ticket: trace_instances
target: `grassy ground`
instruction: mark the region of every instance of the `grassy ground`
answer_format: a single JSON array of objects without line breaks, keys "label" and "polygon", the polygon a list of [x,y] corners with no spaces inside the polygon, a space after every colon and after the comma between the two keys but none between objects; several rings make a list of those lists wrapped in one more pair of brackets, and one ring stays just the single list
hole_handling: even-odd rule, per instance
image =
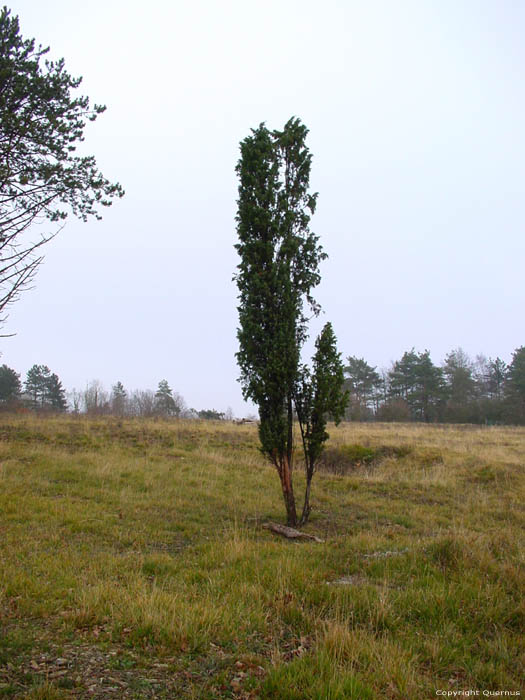
[{"label": "grassy ground", "polygon": [[325,539],[325,543],[283,541],[260,526],[267,519],[282,521],[284,512],[277,476],[258,454],[256,427],[216,423],[146,422],[1,416],[0,425],[0,697],[48,700],[67,698],[255,698],[284,700],[415,699],[438,697],[435,691],[524,692],[525,618],[523,539],[525,520],[525,429],[352,424],[333,429],[325,466],[314,478],[312,519],[306,530]]}]

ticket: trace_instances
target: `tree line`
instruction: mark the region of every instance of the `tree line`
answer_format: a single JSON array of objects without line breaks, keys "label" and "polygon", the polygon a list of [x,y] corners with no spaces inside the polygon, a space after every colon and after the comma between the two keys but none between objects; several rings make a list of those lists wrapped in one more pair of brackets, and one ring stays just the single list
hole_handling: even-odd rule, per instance
[{"label": "tree line", "polygon": [[[387,370],[372,366],[363,358],[348,356],[343,370],[345,377],[344,388],[348,393],[344,419],[348,421],[368,421],[403,422],[407,421],[484,424],[525,424],[525,345],[515,350],[508,364],[499,357],[492,359],[481,354],[472,359],[460,348],[450,351],[441,365],[434,364],[427,349],[423,352],[408,351]],[[196,410],[187,406],[183,397],[171,388],[167,380],[161,380],[156,390],[126,390],[120,380],[108,391],[99,380],[90,381],[84,389],[66,392],[59,377],[45,365],[35,365],[29,369],[24,382],[16,371],[4,364],[0,368],[0,409],[16,410],[22,407],[30,410],[93,415],[113,415],[121,417],[153,417],[158,416],[215,420],[234,419],[231,408],[225,412],[214,409]]]},{"label": "tree line", "polygon": [[364,358],[349,356],[344,370],[349,398],[345,416],[347,420],[408,421],[487,424],[525,424],[525,346],[515,349],[508,366],[500,357],[494,359],[479,355],[472,359],[461,347],[451,351],[440,366],[434,364],[428,350],[417,352],[413,348],[408,351],[387,370],[371,366]]},{"label": "tree line", "polygon": [[231,408],[224,412],[213,409],[196,410],[187,406],[183,397],[177,392],[172,390],[167,380],[161,380],[156,390],[127,390],[119,380],[108,392],[99,380],[94,380],[88,383],[85,389],[66,392],[59,377],[45,365],[35,365],[29,369],[24,382],[16,371],[4,364],[0,368],[0,409],[16,411],[21,409],[52,413],[66,412],[96,416],[112,415],[120,417],[162,417],[189,418],[210,420],[233,419]]}]

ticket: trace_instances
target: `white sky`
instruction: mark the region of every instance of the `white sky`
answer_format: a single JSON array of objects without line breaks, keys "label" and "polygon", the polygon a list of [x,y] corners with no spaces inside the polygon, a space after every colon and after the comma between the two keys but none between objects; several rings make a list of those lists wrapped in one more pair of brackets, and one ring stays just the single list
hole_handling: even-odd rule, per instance
[{"label": "white sky", "polygon": [[2,340],[2,361],[24,375],[33,363],[48,364],[69,390],[97,377],[109,388],[120,379],[127,389],[153,388],[164,378],[195,408],[232,408],[238,416],[252,411],[242,400],[234,354],[236,350],[235,223],[237,184],[234,171],[240,141],[263,120],[271,128],[281,128],[290,116],[299,116],[310,130],[308,142],[314,157],[310,184],[320,193],[313,226],[330,258],[322,264],[322,281],[316,295],[326,313],[311,327],[314,335],[327,319],[333,323],[343,355],[362,356],[373,365],[387,366],[410,348],[429,349],[436,363],[455,347],[508,360],[513,350],[523,344],[525,136],[524,61],[525,3],[508,0],[323,0],[206,0],[126,0],[13,0],[9,6],[20,19],[22,36],[50,46],[52,58],[65,57],[68,72],[84,78],[80,91],[109,109],[86,129],[85,153],[94,154],[105,177],[122,183],[127,195],[103,213],[104,221],[84,224],[73,219],[48,248],[33,291],[26,292],[13,308],[5,331],[18,334]]}]

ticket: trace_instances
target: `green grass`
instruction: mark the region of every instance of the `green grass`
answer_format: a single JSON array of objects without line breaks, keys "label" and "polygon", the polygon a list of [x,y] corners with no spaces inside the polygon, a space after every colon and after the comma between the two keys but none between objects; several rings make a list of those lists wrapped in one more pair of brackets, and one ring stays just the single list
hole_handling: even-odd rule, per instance
[{"label": "green grass", "polygon": [[[48,700],[68,698],[222,698],[415,699],[436,697],[436,690],[523,691],[525,614],[523,540],[525,520],[525,429],[350,424],[333,429],[326,463],[313,482],[313,513],[307,530],[325,539],[325,544],[281,540],[260,526],[267,519],[282,521],[284,512],[277,475],[258,453],[256,428],[223,423],[99,420],[3,415],[0,424],[0,697]],[[296,472],[297,494],[302,486],[301,473]]]}]

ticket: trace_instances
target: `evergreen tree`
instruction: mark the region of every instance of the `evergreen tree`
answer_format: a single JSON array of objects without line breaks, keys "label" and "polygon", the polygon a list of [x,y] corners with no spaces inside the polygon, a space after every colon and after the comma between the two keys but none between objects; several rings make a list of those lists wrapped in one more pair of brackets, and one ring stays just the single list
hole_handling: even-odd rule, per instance
[{"label": "evergreen tree", "polygon": [[60,380],[56,374],[51,374],[47,380],[46,385],[45,404],[51,409],[62,412],[67,409],[67,402],[65,396],[65,391]]},{"label": "evergreen tree", "polygon": [[405,352],[401,360],[395,362],[389,374],[390,399],[401,400],[408,406],[413,420],[431,421],[436,419],[439,407],[444,397],[444,383],[442,370],[433,364],[428,350],[417,354],[413,348],[410,352]]},{"label": "evergreen tree", "polygon": [[20,399],[21,388],[20,375],[14,370],[4,364],[0,368],[0,404],[8,404]]},{"label": "evergreen tree", "polygon": [[328,417],[338,423],[344,415],[348,397],[347,393],[343,391],[344,380],[343,367],[337,348],[337,341],[331,324],[327,323],[316,341],[316,350],[313,360],[313,370],[311,374],[307,367],[303,367],[294,395],[296,409],[302,438],[305,460],[306,484],[304,502],[300,522],[301,526],[306,523],[311,512],[310,499],[311,484],[317,462],[322,454],[325,443],[329,436],[326,430]]},{"label": "evergreen tree", "polygon": [[317,238],[309,229],[310,219],[315,210],[317,195],[308,193],[311,162],[311,155],[304,142],[308,131],[297,118],[289,120],[282,131],[269,131],[263,123],[241,142],[241,156],[236,169],[240,181],[237,220],[239,243],[235,246],[241,258],[236,279],[239,292],[239,349],[237,355],[244,398],[252,400],[259,408],[259,434],[262,452],[275,466],[279,476],[289,525],[298,524],[292,476],[294,439],[293,426],[295,391],[305,383],[304,368],[300,363],[300,353],[307,336],[308,313],[318,315],[319,307],[312,296],[312,289],[320,282],[319,263],[326,257]]},{"label": "evergreen tree", "polygon": [[415,369],[416,376],[410,403],[415,416],[419,420],[427,422],[437,419],[440,406],[443,401],[445,392],[443,373],[441,369],[433,364],[428,349],[424,352],[418,354]]},{"label": "evergreen tree", "polygon": [[64,411],[67,407],[67,402],[65,396],[65,392],[57,375],[52,373],[48,367],[44,365],[33,365],[27,373],[25,384],[25,391],[30,396],[32,407],[38,409],[47,409],[59,411]]},{"label": "evergreen tree", "polygon": [[490,398],[502,400],[504,394],[505,380],[507,373],[507,365],[503,360],[498,357],[495,360],[489,359],[488,368],[488,391]]},{"label": "evergreen tree", "polygon": [[505,388],[506,397],[509,408],[509,421],[513,423],[525,424],[525,346],[522,346],[514,351],[511,361],[508,367]]},{"label": "evergreen tree", "polygon": [[112,388],[111,405],[112,411],[115,415],[122,416],[124,415],[126,408],[127,393],[122,383],[119,380]]},{"label": "evergreen tree", "polygon": [[25,384],[25,392],[30,396],[32,404],[34,408],[41,408],[45,406],[48,392],[48,387],[51,375],[50,369],[44,365],[38,365],[34,364],[27,372]]},{"label": "evergreen tree", "polygon": [[155,395],[155,409],[160,415],[169,416],[175,413],[176,406],[172,391],[168,384],[167,380],[160,380],[157,391]]},{"label": "evergreen tree", "polygon": [[348,408],[350,418],[356,420],[366,419],[370,415],[374,406],[377,405],[378,397],[377,393],[381,385],[382,381],[375,367],[371,367],[363,358],[358,358],[350,355],[347,359],[348,364],[344,368],[344,372],[347,378],[345,383],[345,387],[349,393],[349,404]]},{"label": "evergreen tree", "polygon": [[476,394],[476,383],[474,377],[474,367],[472,361],[462,348],[457,348],[449,353],[446,357],[443,367],[444,374],[446,378],[448,399],[447,403],[446,418],[454,422],[477,422],[479,415],[475,402]]}]

